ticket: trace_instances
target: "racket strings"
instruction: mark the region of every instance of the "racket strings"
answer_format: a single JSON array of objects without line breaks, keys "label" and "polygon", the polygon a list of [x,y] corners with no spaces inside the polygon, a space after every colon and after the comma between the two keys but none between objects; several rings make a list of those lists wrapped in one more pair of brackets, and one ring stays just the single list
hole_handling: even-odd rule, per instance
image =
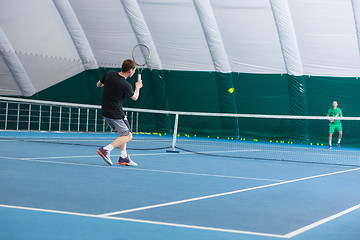
[{"label": "racket strings", "polygon": [[133,60],[135,61],[139,69],[145,66],[149,60],[150,58],[150,51],[148,47],[146,45],[142,44],[138,44],[133,48],[132,55]]}]

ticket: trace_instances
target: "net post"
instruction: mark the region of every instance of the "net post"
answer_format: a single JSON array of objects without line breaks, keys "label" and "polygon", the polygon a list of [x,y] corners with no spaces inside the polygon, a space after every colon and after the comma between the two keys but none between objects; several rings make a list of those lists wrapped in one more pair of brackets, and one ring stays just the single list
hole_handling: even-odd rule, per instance
[{"label": "net post", "polygon": [[139,116],[139,112],[137,112],[136,115],[136,132],[138,133],[139,132],[138,129],[138,122]]},{"label": "net post", "polygon": [[6,105],[6,109],[5,120],[5,130],[7,130],[8,118],[8,112],[9,104],[7,101]]},{"label": "net post", "polygon": [[88,132],[89,126],[89,108],[87,108],[87,116],[86,120],[87,118],[86,127],[86,132]]},{"label": "net post", "polygon": [[80,108],[78,108],[78,123],[77,130],[79,133],[80,129]]},{"label": "net post", "polygon": [[49,109],[50,109],[49,112],[50,110],[49,117],[49,131],[51,131],[52,117],[52,104]]},{"label": "net post", "polygon": [[95,110],[95,114],[94,127],[94,132],[97,132],[97,115],[98,113],[96,108]]},{"label": "net post", "polygon": [[132,110],[131,115],[131,123],[130,121],[131,125],[131,130],[133,131],[134,115],[134,113]]},{"label": "net post", "polygon": [[30,131],[31,121],[31,104],[29,104],[29,108],[28,119],[28,131]]},{"label": "net post", "polygon": [[41,131],[41,125],[42,111],[42,105],[39,105],[39,124],[38,128],[39,126],[39,131]]},{"label": "net post", "polygon": [[62,113],[62,106],[60,106],[59,113],[59,131],[61,131],[61,127]]},{"label": "net post", "polygon": [[178,123],[179,116],[178,112],[175,116],[174,129],[173,135],[172,148],[171,150],[167,150],[166,152],[173,153],[178,153],[180,152],[176,150],[176,139],[177,137]]},{"label": "net post", "polygon": [[19,125],[20,111],[20,103],[18,103],[17,115],[17,119],[16,130],[19,130]]},{"label": "net post", "polygon": [[69,109],[69,121],[68,125],[69,123],[68,128],[69,133],[71,130],[71,106]]}]

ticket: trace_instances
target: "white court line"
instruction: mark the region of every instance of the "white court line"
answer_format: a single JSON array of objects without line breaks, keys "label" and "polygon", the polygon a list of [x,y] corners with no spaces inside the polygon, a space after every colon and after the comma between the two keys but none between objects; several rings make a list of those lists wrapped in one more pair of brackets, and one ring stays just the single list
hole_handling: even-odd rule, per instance
[{"label": "white court line", "polygon": [[[261,151],[266,152],[287,153],[291,153],[292,149],[303,150],[307,150],[301,154],[308,154],[312,156],[334,156],[334,154],[341,154],[341,152],[329,152],[329,150],[324,148],[321,149],[315,149],[308,147],[291,146],[283,145],[280,146],[285,146],[286,150],[270,149],[272,148],[262,149],[243,149],[235,150],[213,151],[204,151],[198,153],[203,153],[207,154],[229,152],[242,152]],[[73,139],[74,142],[87,140],[88,141],[96,141],[104,139],[105,140],[110,140],[109,137],[98,137],[95,139],[92,137],[58,137],[48,137],[45,140],[44,137],[31,137],[29,138],[15,137],[11,139],[0,139],[0,141],[16,141],[24,139],[31,139],[29,140],[35,139],[34,142],[39,142],[50,143],[54,140],[46,140],[49,139],[58,139],[59,143],[65,141],[64,139]],[[360,158],[359,154],[356,153],[352,156],[353,151],[347,152],[347,156],[353,158]],[[133,139],[132,142],[145,142],[149,141],[149,139]],[[154,139],[150,141],[158,142],[169,141],[169,139]],[[191,142],[196,142],[199,140],[193,140],[183,139],[180,141]],[[279,148],[279,146],[273,145],[269,147],[275,148]],[[202,140],[208,142],[213,143],[213,141],[209,140]],[[245,143],[246,144],[254,144],[252,143]],[[323,153],[318,152],[319,150],[323,152]],[[40,138],[42,140],[36,140]]]},{"label": "white court line", "polygon": [[338,213],[331,216],[318,221],[306,226],[294,231],[283,236],[286,238],[291,238],[305,232],[321,225],[335,219],[347,214],[351,212],[360,208],[360,204],[357,205],[343,211]]},{"label": "white court line", "polygon": [[[80,158],[97,158],[100,156],[98,155],[89,155],[83,156],[79,155],[81,156],[64,156],[46,157],[41,157],[23,158],[17,158],[20,160],[38,160],[45,159],[43,160],[50,159],[63,159]],[[131,156],[149,156],[156,155],[169,155],[169,153],[168,153],[162,152],[164,153],[156,153],[138,154],[131,154]],[[119,157],[121,155],[117,154],[112,154],[111,156]],[[190,153],[180,153],[183,154],[192,154]]]},{"label": "white court line", "polygon": [[[73,143],[79,142],[83,142],[85,140],[88,142],[98,142],[99,140],[103,140],[112,141],[112,139],[93,139],[95,138],[87,139],[78,139],[80,138],[74,139],[70,139],[71,143],[70,144],[69,139],[60,138],[56,138],[52,139],[50,138],[42,139],[44,138],[35,139],[37,138],[32,139],[26,138],[17,138],[19,139],[14,138],[12,139],[0,139],[0,141],[6,142],[7,141],[24,141],[42,143],[53,143],[62,142],[67,143],[70,145]],[[151,140],[151,142],[168,142],[171,140],[164,140],[154,139],[156,140]],[[132,142],[148,142],[149,140],[150,139],[144,140],[136,139],[138,140],[132,140]]]},{"label": "white court line", "polygon": [[261,189],[282,185],[290,183],[298,182],[311,179],[323,177],[337,174],[360,170],[360,168],[354,168],[356,169],[351,169],[340,171],[329,173],[318,175],[308,177],[297,179],[270,184],[254,187],[243,189],[227,192],[216,194],[199,197],[187,199],[171,202],[153,205],[142,207],[124,210],[113,212],[101,214],[100,216],[109,216],[122,214],[127,213],[140,211],[157,208],[174,205],[186,203],[196,201],[212,198],[235,194],[243,192],[251,191]]},{"label": "white court line", "polygon": [[[127,170],[138,171],[155,172],[159,173],[178,174],[196,176],[215,177],[224,178],[237,179],[254,180],[263,181],[280,182],[284,180],[274,179],[259,178],[247,177],[233,176],[213,174],[196,173],[188,172],[173,171],[165,170],[149,169],[129,167],[117,166],[119,167],[113,167],[105,165],[100,165],[80,163],[63,162],[57,161],[51,161],[41,160],[43,159],[47,159],[70,158],[74,158],[78,157],[80,158],[84,156],[62,157],[38,158],[22,158],[4,157],[0,156],[0,158],[7,159],[33,162],[46,163],[66,165],[82,166],[91,167],[107,168],[116,169]],[[162,153],[165,154],[170,154],[168,153]],[[99,157],[97,156],[91,156],[94,157]]]},{"label": "white court line", "polygon": [[[55,159],[61,159],[80,158],[89,158],[98,157],[98,155],[88,155],[83,156],[79,155],[81,156],[56,156],[50,157],[52,156],[46,157],[41,157],[21,158],[13,158],[15,159],[24,160],[28,160]],[[213,151],[199,152],[202,153],[208,153],[227,152],[243,152],[258,151],[262,151],[259,149],[253,149],[249,150],[241,149],[240,150],[226,151]],[[170,155],[171,153],[162,152],[160,153],[154,153],[134,154],[129,154],[132,156],[149,156],[166,155]],[[178,154],[185,155],[194,154],[196,153],[188,152],[179,152],[181,153],[176,153]],[[117,154],[112,154],[111,156],[119,157],[121,155]],[[0,155],[0,158],[12,158],[10,157],[1,157]]]},{"label": "white court line", "polygon": [[[261,149],[238,149],[236,150],[232,150],[216,151],[207,151],[199,152],[200,154],[204,154],[219,153],[228,153],[232,152],[230,153],[239,152],[253,152],[264,151]],[[194,154],[196,154],[195,152]]]},{"label": "white court line", "polygon": [[123,213],[138,211],[152,208],[166,206],[199,200],[215,197],[228,195],[247,191],[265,188],[296,182],[317,178],[349,172],[356,171],[360,170],[360,168],[354,168],[356,169],[351,169],[324,174],[307,177],[273,184],[266,185],[245,189],[224,193],[190,199],[168,203],[155,205],[141,208],[138,208],[115,212],[104,214],[97,215],[67,212],[51,210],[41,209],[22,207],[7,205],[0,205],[0,207],[13,208],[28,210],[47,212],[58,213],[72,215],[84,216],[98,218],[111,219],[127,221],[161,225],[179,227],[198,229],[215,231],[236,233],[263,236],[282,238],[291,238],[302,233],[335,219],[360,208],[360,204],[324,219],[318,221],[294,231],[284,235],[271,234],[245,231],[226,229],[197,226],[171,223],[151,221],[134,219],[128,218],[114,217],[111,215],[117,215]]},{"label": "white court line", "polygon": [[37,208],[24,207],[8,205],[4,205],[0,204],[0,207],[24,210],[43,212],[69,215],[87,217],[102,219],[107,219],[124,221],[150,224],[166,226],[186,228],[193,229],[213,231],[219,232],[223,232],[240,234],[244,234],[260,236],[280,238],[284,238],[283,235],[264,233],[245,231],[228,229],[209,227],[191,225],[171,223],[165,222],[153,221],[136,219],[117,217],[105,216],[90,214],[79,213],[63,211],[43,209]]},{"label": "white court line", "polygon": [[[325,149],[324,149],[321,151],[325,153],[321,153],[321,152],[317,150],[317,152],[303,151],[301,153],[302,155],[319,156],[326,156],[333,157],[336,153],[337,155],[336,157],[345,155],[344,154],[344,152],[339,151],[335,152],[331,150]],[[347,151],[345,157],[348,158],[360,158],[359,154],[353,151]],[[266,152],[285,153],[293,153],[290,149],[290,151],[283,150],[269,149],[265,149],[262,151]],[[313,149],[312,151],[314,151]]]}]

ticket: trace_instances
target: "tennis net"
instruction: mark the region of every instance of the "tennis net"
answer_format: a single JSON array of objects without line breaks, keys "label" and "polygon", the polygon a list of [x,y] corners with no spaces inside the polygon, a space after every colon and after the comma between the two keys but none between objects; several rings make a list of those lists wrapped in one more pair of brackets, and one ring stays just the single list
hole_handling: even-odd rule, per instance
[{"label": "tennis net", "polygon": [[[246,114],[232,114],[184,112],[124,108],[135,137],[128,145],[128,149],[139,150],[153,150],[166,149],[171,152],[181,151],[211,156],[248,159],[285,161],[330,164],[353,166],[360,166],[360,137],[359,133],[360,125],[360,117],[345,117],[341,118],[344,137],[341,143],[342,148],[337,147],[338,136],[336,131],[333,137],[333,149],[328,151],[328,143],[329,121],[333,118],[313,116],[258,115]],[[101,115],[101,107],[94,105],[75,104],[12,98],[0,97],[0,129],[9,131],[50,132],[59,132],[59,137],[43,138],[31,136],[27,138],[22,137],[16,139],[22,141],[32,141],[50,143],[89,146],[102,146],[112,141],[116,136],[106,124]],[[2,138],[14,138],[14,134],[7,135],[3,134]],[[65,133],[75,133],[79,134],[74,137]]]}]

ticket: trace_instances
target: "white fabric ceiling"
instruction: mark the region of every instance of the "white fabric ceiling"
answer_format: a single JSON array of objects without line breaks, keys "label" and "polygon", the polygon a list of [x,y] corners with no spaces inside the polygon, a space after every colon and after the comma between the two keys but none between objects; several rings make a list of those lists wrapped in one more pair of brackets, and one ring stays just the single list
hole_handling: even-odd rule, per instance
[{"label": "white fabric ceiling", "polygon": [[148,67],[153,69],[258,73],[346,77],[360,77],[359,41],[360,33],[360,0],[137,0],[15,0],[0,0],[0,95],[31,95],[85,70],[101,67],[119,67],[123,59],[130,58],[132,47],[139,42],[147,44],[150,48],[152,57]]}]

